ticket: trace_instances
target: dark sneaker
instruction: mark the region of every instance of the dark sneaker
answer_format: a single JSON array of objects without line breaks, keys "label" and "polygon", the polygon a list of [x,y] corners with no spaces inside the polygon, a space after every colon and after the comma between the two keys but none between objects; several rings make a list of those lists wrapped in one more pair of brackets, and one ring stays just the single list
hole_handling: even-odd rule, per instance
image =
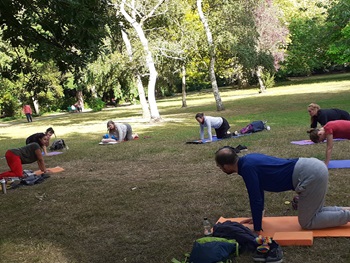
[{"label": "dark sneaker", "polygon": [[292,206],[294,210],[298,210],[298,205],[299,197],[297,194],[295,197],[294,195],[292,202]]},{"label": "dark sneaker", "polygon": [[256,250],[253,254],[253,256],[252,257],[254,262],[266,262],[266,261],[268,254],[269,253],[262,253]]},{"label": "dark sneaker", "polygon": [[228,132],[229,133],[226,133],[223,137],[223,139],[232,138],[232,134]]},{"label": "dark sneaker", "polygon": [[245,146],[243,145],[239,145],[235,148],[238,149],[241,151],[246,151],[249,149]]},{"label": "dark sneaker", "polygon": [[278,245],[274,247],[267,253],[266,261],[264,262],[271,263],[279,263],[283,261],[283,253],[282,248]]},{"label": "dark sneaker", "polygon": [[237,148],[231,147],[234,149],[235,153],[240,153],[240,150]]}]

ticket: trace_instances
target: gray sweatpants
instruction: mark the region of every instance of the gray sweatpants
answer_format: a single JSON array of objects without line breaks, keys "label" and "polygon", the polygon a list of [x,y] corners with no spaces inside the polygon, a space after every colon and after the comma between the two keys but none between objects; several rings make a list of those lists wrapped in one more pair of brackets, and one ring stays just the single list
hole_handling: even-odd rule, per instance
[{"label": "gray sweatpants", "polygon": [[126,123],[125,124],[125,125],[127,128],[125,139],[127,141],[131,140],[133,139],[132,134],[132,128],[130,124]]},{"label": "gray sweatpants", "polygon": [[299,194],[298,211],[298,219],[299,223],[303,229],[319,229],[344,225],[350,221],[350,211],[341,209],[340,207],[324,207],[326,193],[328,186],[328,169],[323,162],[315,158],[299,158],[299,159],[295,166],[293,174],[293,185],[297,194]]}]

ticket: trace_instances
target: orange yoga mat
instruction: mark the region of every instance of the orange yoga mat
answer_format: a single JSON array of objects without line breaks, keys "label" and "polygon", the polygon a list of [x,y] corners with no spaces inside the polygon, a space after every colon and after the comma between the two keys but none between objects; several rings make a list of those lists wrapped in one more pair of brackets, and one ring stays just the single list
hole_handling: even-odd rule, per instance
[{"label": "orange yoga mat", "polygon": [[[53,168],[46,168],[49,169],[52,173],[56,173],[64,171],[65,170],[61,167],[57,166]],[[38,175],[42,174],[42,171],[40,170],[38,170],[34,172],[37,176]]]},{"label": "orange yoga mat", "polygon": [[[342,226],[324,229],[316,230],[305,230],[301,229],[300,225],[299,225],[297,216],[284,216],[282,217],[264,217],[263,219],[262,226],[264,231],[264,235],[269,236],[273,236],[277,232],[292,232],[313,231],[313,237],[350,237],[350,222]],[[228,218],[220,217],[218,222],[223,222],[228,220],[238,222],[248,218]],[[253,226],[247,224],[246,226],[252,229]]]},{"label": "orange yoga mat", "polygon": [[[297,216],[284,216],[282,217],[264,217],[262,222],[263,232],[263,236],[270,236],[274,238],[280,245],[285,246],[294,245],[305,246],[303,245],[309,246],[313,244],[313,237],[350,237],[350,222],[342,226],[324,229],[316,230],[303,230],[299,225]],[[217,222],[223,222],[227,221],[240,222],[246,218],[228,218],[220,217]],[[253,230],[253,225],[247,224],[244,226],[246,226]]]}]

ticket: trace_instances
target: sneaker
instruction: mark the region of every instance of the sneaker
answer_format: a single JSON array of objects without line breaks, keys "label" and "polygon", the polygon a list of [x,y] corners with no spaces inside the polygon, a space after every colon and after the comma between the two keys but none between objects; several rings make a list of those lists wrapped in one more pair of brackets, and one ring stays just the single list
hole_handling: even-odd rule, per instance
[{"label": "sneaker", "polygon": [[237,148],[231,147],[234,149],[235,153],[240,153],[240,150]]},{"label": "sneaker", "polygon": [[298,210],[298,205],[299,197],[297,194],[295,197],[294,195],[292,202],[292,206],[294,210]]},{"label": "sneaker", "polygon": [[234,134],[234,136],[239,136],[241,134],[237,131],[235,131]]},{"label": "sneaker", "polygon": [[270,263],[279,263],[283,261],[283,253],[282,249],[278,244],[277,246],[273,248],[267,253],[267,257],[265,262]]},{"label": "sneaker", "polygon": [[241,151],[246,151],[249,149],[245,146],[243,145],[239,145],[235,148]]},{"label": "sneaker", "polygon": [[268,254],[269,253],[262,253],[256,250],[253,254],[253,256],[252,257],[254,262],[266,262],[266,261]]}]

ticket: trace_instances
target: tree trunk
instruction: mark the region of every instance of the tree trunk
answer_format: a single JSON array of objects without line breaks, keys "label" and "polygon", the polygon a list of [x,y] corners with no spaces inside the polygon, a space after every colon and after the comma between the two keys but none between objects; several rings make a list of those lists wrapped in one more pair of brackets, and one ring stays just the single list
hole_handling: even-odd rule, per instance
[{"label": "tree trunk", "polygon": [[207,38],[209,51],[210,58],[210,62],[209,73],[210,78],[213,92],[216,103],[217,110],[220,111],[224,110],[224,106],[221,99],[216,79],[215,72],[215,47],[213,42],[212,35],[210,29],[203,12],[202,10],[201,3],[202,5],[202,0],[197,0],[197,7],[200,18],[205,30]]},{"label": "tree trunk", "polygon": [[187,107],[186,98],[186,70],[185,65],[182,65],[182,108]]},{"label": "tree trunk", "polygon": [[39,103],[38,100],[37,100],[33,97],[32,96],[33,106],[34,104],[34,109],[37,115],[41,114],[40,113]]},{"label": "tree trunk", "polygon": [[124,0],[121,1],[120,8],[121,12],[127,21],[132,25],[136,32],[138,36],[143,47],[144,52],[146,57],[146,64],[148,68],[149,72],[148,91],[148,100],[150,108],[151,119],[158,122],[161,118],[158,109],[155,97],[155,86],[158,73],[157,73],[153,59],[152,54],[148,46],[148,41],[145,35],[141,25],[126,12],[124,8]]},{"label": "tree trunk", "polygon": [[77,102],[79,106],[80,106],[82,111],[84,110],[84,103],[82,90],[78,90],[76,95],[77,99]]},{"label": "tree trunk", "polygon": [[257,77],[259,82],[260,89],[259,93],[263,93],[266,92],[266,88],[262,79],[262,66],[258,66],[256,72]]},{"label": "tree trunk", "polygon": [[98,98],[98,95],[96,90],[96,86],[94,85],[92,85],[90,89],[92,97],[94,98]]},{"label": "tree trunk", "polygon": [[[143,118],[149,120],[151,115],[150,112],[147,100],[146,99],[144,88],[143,86],[141,77],[137,69],[135,72],[134,70],[134,75],[136,82],[138,90],[139,97],[142,108],[143,116]],[[129,58],[130,61],[133,61],[132,47],[129,39],[128,36],[124,30],[122,28],[121,33],[122,31],[122,37],[125,44],[126,48]]]}]

